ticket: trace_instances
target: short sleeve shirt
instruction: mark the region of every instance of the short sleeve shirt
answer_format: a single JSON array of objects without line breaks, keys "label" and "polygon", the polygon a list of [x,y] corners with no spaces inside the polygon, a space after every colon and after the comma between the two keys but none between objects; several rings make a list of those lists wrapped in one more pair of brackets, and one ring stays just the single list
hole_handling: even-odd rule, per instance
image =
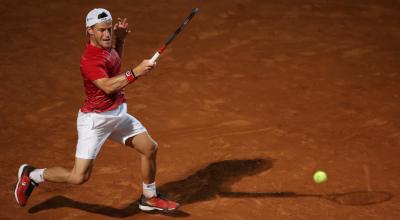
[{"label": "short sleeve shirt", "polygon": [[95,85],[93,81],[103,78],[110,78],[120,74],[121,65],[121,61],[119,56],[115,49],[108,50],[94,46],[89,43],[86,47],[80,61],[80,69],[83,79],[84,87],[86,98],[81,109],[82,112],[102,112],[112,110],[125,101],[124,93],[122,90],[112,94],[107,94]]}]

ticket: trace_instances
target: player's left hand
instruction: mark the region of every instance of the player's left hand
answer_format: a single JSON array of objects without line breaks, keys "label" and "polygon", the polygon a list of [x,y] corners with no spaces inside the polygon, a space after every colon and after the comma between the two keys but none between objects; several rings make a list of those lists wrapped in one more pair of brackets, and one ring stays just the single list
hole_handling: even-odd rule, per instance
[{"label": "player's left hand", "polygon": [[123,20],[120,18],[118,18],[118,20],[116,24],[115,24],[113,29],[117,40],[119,41],[123,41],[130,32],[131,32],[128,28],[128,23],[125,21],[128,19],[124,18]]}]

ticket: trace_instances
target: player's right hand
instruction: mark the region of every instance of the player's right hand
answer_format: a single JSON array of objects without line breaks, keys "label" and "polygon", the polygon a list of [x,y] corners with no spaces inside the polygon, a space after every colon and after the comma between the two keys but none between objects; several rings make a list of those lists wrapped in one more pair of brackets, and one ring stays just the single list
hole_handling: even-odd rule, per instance
[{"label": "player's right hand", "polygon": [[133,71],[136,77],[142,76],[146,74],[152,70],[155,66],[156,64],[150,61],[150,59],[145,59],[137,66],[133,69]]}]

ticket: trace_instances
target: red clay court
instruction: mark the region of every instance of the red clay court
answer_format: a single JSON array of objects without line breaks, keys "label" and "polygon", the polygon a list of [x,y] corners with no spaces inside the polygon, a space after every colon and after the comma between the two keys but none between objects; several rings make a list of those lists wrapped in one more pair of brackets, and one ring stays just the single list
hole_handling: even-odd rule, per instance
[{"label": "red clay court", "polygon": [[[337,0],[295,0],[291,1],[237,0],[203,1],[187,0],[151,1],[59,1],[2,1],[0,12],[2,23],[1,70],[0,95],[1,99],[0,162],[0,219],[230,219],[325,219],[398,219],[400,215],[400,86],[400,2],[395,0]],[[86,41],[84,19],[88,11],[96,7],[108,8],[114,17],[127,17],[133,32],[128,36],[123,61],[123,70],[151,57],[194,7],[199,7],[200,11],[161,57],[155,70],[126,89],[129,112],[140,120],[159,144],[157,182],[160,190],[183,204],[179,211],[171,214],[147,214],[139,211],[136,201],[141,193],[140,163],[137,152],[109,141],[103,146],[96,162],[92,177],[86,184],[79,186],[45,183],[34,191],[27,206],[21,209],[14,200],[13,190],[20,164],[29,163],[38,167],[63,166],[72,168],[77,137],[76,118],[84,97],[79,67],[79,60]],[[319,169],[326,171],[330,179],[322,184],[313,183],[312,174]]]}]

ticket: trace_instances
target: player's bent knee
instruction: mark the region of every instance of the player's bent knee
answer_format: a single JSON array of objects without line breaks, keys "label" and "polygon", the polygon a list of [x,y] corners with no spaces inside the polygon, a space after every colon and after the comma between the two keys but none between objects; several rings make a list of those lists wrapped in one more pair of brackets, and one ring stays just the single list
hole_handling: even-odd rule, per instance
[{"label": "player's bent knee", "polygon": [[158,149],[158,144],[154,141],[151,142],[147,144],[145,150],[146,148],[145,155],[149,157],[150,157],[155,155]]},{"label": "player's bent knee", "polygon": [[149,144],[148,149],[149,153],[152,154],[156,153],[158,149],[158,144],[154,141],[153,141]]},{"label": "player's bent knee", "polygon": [[69,183],[77,185],[81,185],[89,180],[90,176],[89,175],[79,174],[75,174],[71,176],[70,175]]}]

